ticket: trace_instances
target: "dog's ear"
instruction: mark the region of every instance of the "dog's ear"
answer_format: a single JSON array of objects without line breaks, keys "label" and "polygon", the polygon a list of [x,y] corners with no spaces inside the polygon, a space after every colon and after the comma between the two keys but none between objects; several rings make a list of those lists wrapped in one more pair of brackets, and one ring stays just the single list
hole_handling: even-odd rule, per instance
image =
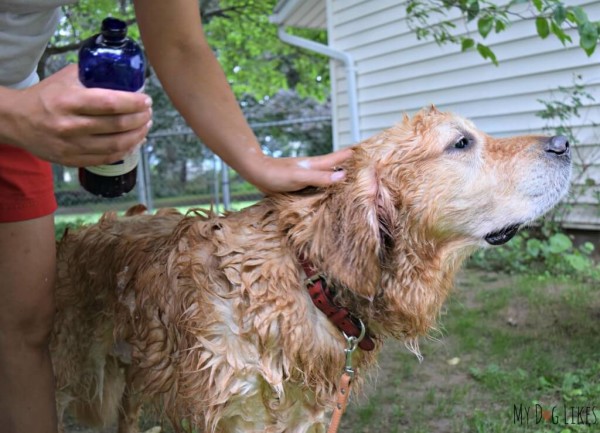
[{"label": "dog's ear", "polygon": [[324,271],[357,294],[364,297],[372,299],[379,290],[382,268],[386,266],[394,246],[395,208],[389,192],[380,181],[376,163],[363,149],[355,149],[355,154],[351,166],[347,168],[347,180],[336,193],[331,196],[327,211],[330,224],[323,224],[332,228],[330,234],[323,233],[322,239],[330,238],[328,245],[320,245],[319,252],[327,256],[322,256]]}]

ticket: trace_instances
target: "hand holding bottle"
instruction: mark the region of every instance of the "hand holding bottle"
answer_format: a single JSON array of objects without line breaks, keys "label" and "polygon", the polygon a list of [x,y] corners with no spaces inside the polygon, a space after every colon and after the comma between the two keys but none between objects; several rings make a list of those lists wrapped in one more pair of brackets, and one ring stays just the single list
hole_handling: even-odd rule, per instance
[{"label": "hand holding bottle", "polygon": [[143,94],[101,89],[87,89],[79,82],[77,65],[69,65],[60,71],[28,89],[19,90],[0,88],[0,114],[3,120],[0,130],[0,141],[26,149],[42,159],[69,166],[84,166],[111,163],[132,152],[147,135],[150,125],[152,115],[150,98]]},{"label": "hand holding bottle", "polygon": [[[130,92],[142,92],[144,87],[146,62],[141,47],[133,40],[127,37],[127,25],[124,21],[111,17],[103,19],[100,33],[94,35],[83,42],[79,51],[79,79],[83,85],[89,88],[98,88],[111,89]],[[110,164],[79,167],[79,180],[82,187],[91,193],[105,197],[118,197],[132,190],[136,183],[139,158],[139,152],[135,151]]]}]

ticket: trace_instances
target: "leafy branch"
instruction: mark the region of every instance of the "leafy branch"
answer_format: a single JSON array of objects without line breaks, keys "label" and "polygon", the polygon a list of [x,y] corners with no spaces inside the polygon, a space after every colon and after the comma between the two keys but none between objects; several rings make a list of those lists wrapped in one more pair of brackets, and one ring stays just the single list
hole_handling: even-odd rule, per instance
[{"label": "leafy branch", "polygon": [[[433,38],[440,46],[448,43],[461,45],[462,51],[476,49],[481,56],[498,66],[498,60],[491,47],[483,42],[492,32],[501,33],[515,20],[529,20],[534,22],[537,34],[540,38],[545,39],[552,33],[564,46],[573,42],[568,30],[576,29],[579,35],[579,45],[590,57],[594,52],[600,39],[600,21],[591,21],[583,8],[579,6],[568,6],[561,0],[512,0],[502,6],[488,0],[410,0],[405,2],[408,27],[415,32],[418,39]],[[478,33],[474,36],[469,30],[467,24],[476,22]],[[462,34],[457,32],[457,21],[462,21],[467,30]],[[448,18],[454,14],[458,19]]]}]

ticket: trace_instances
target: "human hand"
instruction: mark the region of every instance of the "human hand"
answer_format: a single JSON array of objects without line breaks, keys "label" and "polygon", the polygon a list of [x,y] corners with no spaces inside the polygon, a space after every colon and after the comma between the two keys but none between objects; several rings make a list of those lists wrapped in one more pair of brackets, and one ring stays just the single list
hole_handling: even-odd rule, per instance
[{"label": "human hand", "polygon": [[352,154],[352,149],[345,149],[325,155],[310,157],[288,158],[273,158],[265,156],[263,161],[256,167],[250,181],[262,191],[266,193],[296,191],[308,186],[324,187],[341,180],[345,177],[345,171],[334,171],[335,167],[347,160]]},{"label": "human hand", "polygon": [[3,125],[0,131],[0,139],[4,142],[26,149],[40,158],[45,160],[70,166],[87,166],[113,163],[133,152],[142,143],[150,128],[152,114],[150,97],[144,94],[95,88],[86,88],[79,82],[77,65],[70,65],[36,85],[22,90],[11,90],[6,100],[12,98],[6,105],[2,103]]}]

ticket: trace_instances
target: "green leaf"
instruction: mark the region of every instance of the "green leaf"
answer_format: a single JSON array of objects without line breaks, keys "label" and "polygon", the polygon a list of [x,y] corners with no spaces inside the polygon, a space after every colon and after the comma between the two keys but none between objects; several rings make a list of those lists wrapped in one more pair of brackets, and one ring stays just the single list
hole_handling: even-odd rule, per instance
[{"label": "green leaf", "polygon": [[590,56],[592,55],[596,47],[598,40],[598,31],[597,26],[589,22],[587,22],[579,27],[580,41],[580,45],[586,52]]},{"label": "green leaf", "polygon": [[466,11],[467,13],[467,17],[468,21],[472,21],[475,17],[476,18],[480,11],[480,7],[479,2],[478,0],[473,0],[475,1],[470,1]]},{"label": "green leaf", "polygon": [[529,239],[526,244],[527,253],[533,257],[537,257],[539,254],[541,250],[542,244],[540,240],[536,239]]},{"label": "green leaf", "polygon": [[566,45],[565,42],[572,42],[572,41],[571,37],[564,32],[553,20],[550,25],[551,32],[560,40],[563,45]]},{"label": "green leaf", "polygon": [[571,239],[566,235],[562,233],[556,233],[550,237],[549,242],[549,249],[551,253],[559,254],[571,249],[573,245]]},{"label": "green leaf", "polygon": [[581,7],[577,6],[573,7],[571,7],[570,10],[572,13],[576,23],[580,25],[589,21],[587,14]]},{"label": "green leaf", "polygon": [[577,271],[582,271],[588,268],[590,263],[588,259],[582,255],[576,254],[567,254],[564,258],[571,267]]},{"label": "green leaf", "polygon": [[492,29],[494,24],[494,20],[492,16],[487,16],[478,20],[478,30],[481,35],[485,38],[490,33]]},{"label": "green leaf", "polygon": [[542,11],[543,5],[542,0],[533,0],[533,3],[537,10],[540,12]]},{"label": "green leaf", "polygon": [[498,62],[496,57],[492,50],[487,46],[480,43],[477,44],[477,49],[481,56],[485,59],[490,59],[494,65],[498,66]]},{"label": "green leaf", "polygon": [[595,247],[593,243],[589,242],[585,242],[581,247],[583,252],[589,255],[590,254],[594,251]]},{"label": "green leaf", "polygon": [[471,38],[463,38],[461,42],[461,48],[463,52],[473,47],[474,47],[475,43],[473,39]]},{"label": "green leaf", "polygon": [[567,17],[567,12],[563,4],[559,3],[555,8],[554,10],[553,17],[554,21],[559,25],[560,25],[564,22]]},{"label": "green leaf", "polygon": [[537,17],[536,20],[536,27],[538,35],[543,39],[544,39],[549,35],[550,31],[549,25],[547,20],[545,18],[541,17]]},{"label": "green leaf", "polygon": [[539,384],[543,387],[550,387],[553,385],[543,376],[539,378]]},{"label": "green leaf", "polygon": [[506,29],[506,25],[504,21],[500,20],[496,20],[495,25],[495,29],[496,33],[500,33],[500,32],[505,30]]}]

